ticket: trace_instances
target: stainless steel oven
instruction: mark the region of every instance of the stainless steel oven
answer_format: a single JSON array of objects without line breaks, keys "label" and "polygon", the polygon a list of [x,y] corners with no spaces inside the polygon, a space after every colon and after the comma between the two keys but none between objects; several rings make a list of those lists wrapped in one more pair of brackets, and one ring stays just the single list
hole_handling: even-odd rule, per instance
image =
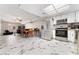
[{"label": "stainless steel oven", "polygon": [[61,37],[67,38],[68,37],[67,32],[68,34],[67,30],[68,32],[67,28],[57,28],[56,31],[56,36]]},{"label": "stainless steel oven", "polygon": [[57,23],[55,27],[55,33],[56,39],[64,41],[68,41],[68,28],[67,19],[60,19],[62,20],[57,20]]}]

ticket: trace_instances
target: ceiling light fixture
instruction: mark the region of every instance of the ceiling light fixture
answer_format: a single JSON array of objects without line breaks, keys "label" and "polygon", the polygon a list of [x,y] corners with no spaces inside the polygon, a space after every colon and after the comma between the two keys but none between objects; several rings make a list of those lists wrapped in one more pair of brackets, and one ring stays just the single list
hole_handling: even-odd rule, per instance
[{"label": "ceiling light fixture", "polygon": [[15,19],[19,22],[22,22],[22,19],[19,17],[18,17]]}]

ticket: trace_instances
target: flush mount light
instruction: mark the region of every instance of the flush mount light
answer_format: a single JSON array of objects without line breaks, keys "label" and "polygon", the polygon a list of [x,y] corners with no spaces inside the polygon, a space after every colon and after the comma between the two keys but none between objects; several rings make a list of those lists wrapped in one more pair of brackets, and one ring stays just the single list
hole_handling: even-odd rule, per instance
[{"label": "flush mount light", "polygon": [[18,17],[15,19],[19,22],[22,22],[22,19],[19,17]]},{"label": "flush mount light", "polygon": [[20,17],[16,17],[17,21],[18,20],[22,19]]}]

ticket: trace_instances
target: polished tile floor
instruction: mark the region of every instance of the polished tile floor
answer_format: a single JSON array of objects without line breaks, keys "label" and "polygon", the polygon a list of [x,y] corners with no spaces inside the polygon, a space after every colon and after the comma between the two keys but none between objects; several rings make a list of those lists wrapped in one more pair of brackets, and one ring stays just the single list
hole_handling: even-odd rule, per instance
[{"label": "polished tile floor", "polygon": [[73,43],[67,42],[63,42],[53,39],[50,41],[49,41],[36,37],[24,38],[20,36],[15,35],[17,36],[11,35],[9,36],[0,36],[0,55],[71,55],[72,53],[72,55],[76,54],[76,45]]}]

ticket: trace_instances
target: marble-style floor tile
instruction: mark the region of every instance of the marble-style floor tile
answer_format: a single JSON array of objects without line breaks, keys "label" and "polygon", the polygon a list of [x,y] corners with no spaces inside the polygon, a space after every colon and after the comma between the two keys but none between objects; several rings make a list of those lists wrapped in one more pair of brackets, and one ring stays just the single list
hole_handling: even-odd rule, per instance
[{"label": "marble-style floor tile", "polygon": [[64,42],[58,41],[54,39],[53,39],[50,41],[45,40],[38,37],[22,38],[24,37],[18,36],[11,35],[7,36],[1,36],[0,39],[0,55],[71,55],[72,53],[72,55],[76,54],[76,44],[68,42]]}]

